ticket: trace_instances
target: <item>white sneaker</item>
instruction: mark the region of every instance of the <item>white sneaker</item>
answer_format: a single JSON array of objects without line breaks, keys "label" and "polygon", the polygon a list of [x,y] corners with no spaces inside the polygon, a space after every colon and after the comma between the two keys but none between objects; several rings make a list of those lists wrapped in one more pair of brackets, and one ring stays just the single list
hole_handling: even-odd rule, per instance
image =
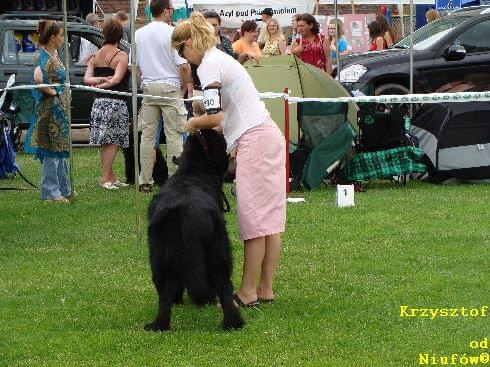
[{"label": "white sneaker", "polygon": [[114,185],[118,187],[118,188],[122,187],[126,187],[130,185],[129,184],[121,182],[122,181],[117,180],[112,184]]},{"label": "white sneaker", "polygon": [[106,182],[102,185],[101,186],[102,188],[111,190],[120,188],[113,183],[111,182]]}]

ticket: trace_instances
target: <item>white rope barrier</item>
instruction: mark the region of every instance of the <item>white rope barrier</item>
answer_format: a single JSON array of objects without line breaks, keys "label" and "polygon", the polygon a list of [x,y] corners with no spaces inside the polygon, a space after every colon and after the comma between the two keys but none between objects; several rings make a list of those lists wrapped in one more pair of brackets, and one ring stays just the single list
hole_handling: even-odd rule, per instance
[{"label": "white rope barrier", "polygon": [[[290,104],[294,103],[311,102],[334,103],[356,102],[367,103],[389,103],[393,104],[400,103],[418,104],[448,102],[486,102],[490,101],[490,91],[482,92],[469,92],[447,93],[416,94],[400,95],[364,96],[343,97],[321,98],[312,98],[292,97],[287,94],[281,93],[269,92],[259,93],[261,99],[286,99]],[[82,85],[71,85],[71,89],[90,91],[96,93],[124,96],[131,96],[131,93],[115,91]],[[0,92],[11,90],[26,90],[43,88],[65,86],[61,84],[40,84],[38,85],[24,85],[1,88]],[[196,96],[189,98],[178,98],[158,96],[137,93],[137,98],[143,98],[190,101],[202,100],[202,96]]]},{"label": "white rope barrier", "polygon": [[346,102],[382,103],[411,103],[415,104],[449,102],[479,102],[490,101],[490,91],[483,92],[470,92],[448,93],[415,94],[403,95],[362,96],[326,98],[303,98],[287,96],[289,103],[312,102],[337,103]]}]

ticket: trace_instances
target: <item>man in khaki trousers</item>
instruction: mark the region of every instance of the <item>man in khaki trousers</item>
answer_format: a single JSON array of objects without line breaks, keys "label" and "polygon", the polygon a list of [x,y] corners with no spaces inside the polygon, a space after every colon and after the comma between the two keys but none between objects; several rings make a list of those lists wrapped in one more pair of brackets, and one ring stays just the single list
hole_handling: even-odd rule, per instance
[{"label": "man in khaki trousers", "polygon": [[163,116],[167,147],[167,164],[170,177],[175,172],[177,168],[173,162],[173,157],[179,157],[183,149],[182,135],[185,131],[185,124],[187,120],[187,111],[182,100],[182,90],[190,78],[190,69],[186,60],[178,56],[177,52],[171,47],[171,38],[173,27],[169,25],[173,11],[171,0],[151,0],[150,7],[153,19],[151,23],[136,31],[135,38],[137,49],[137,61],[141,74],[143,94],[170,98],[175,99],[160,99],[149,97],[144,97],[138,117],[138,128],[141,133],[140,157],[141,167],[139,178],[139,187],[141,192],[151,192],[153,183],[152,175],[154,160],[154,149],[158,124],[161,115]]}]

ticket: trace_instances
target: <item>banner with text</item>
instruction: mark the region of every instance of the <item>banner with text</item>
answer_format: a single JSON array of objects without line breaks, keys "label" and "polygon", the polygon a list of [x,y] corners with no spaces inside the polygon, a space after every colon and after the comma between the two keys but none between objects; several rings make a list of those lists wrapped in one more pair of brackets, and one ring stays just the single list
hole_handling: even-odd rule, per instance
[{"label": "banner with text", "polygon": [[202,5],[195,2],[193,9],[200,12],[213,11],[217,12],[220,16],[222,21],[222,27],[231,28],[240,28],[243,21],[248,20],[256,20],[259,27],[262,27],[261,16],[262,10],[267,7],[272,8],[274,13],[274,17],[278,19],[281,27],[291,26],[291,19],[294,14],[301,14],[311,11],[310,7],[306,4],[276,6],[272,5],[266,5],[260,6],[252,4],[228,5],[223,4],[209,5],[210,4]]}]

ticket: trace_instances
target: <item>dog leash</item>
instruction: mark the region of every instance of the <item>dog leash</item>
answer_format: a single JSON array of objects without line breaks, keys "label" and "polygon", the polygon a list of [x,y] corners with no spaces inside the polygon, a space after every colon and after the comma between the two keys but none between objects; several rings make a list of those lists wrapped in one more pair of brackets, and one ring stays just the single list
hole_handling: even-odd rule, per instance
[{"label": "dog leash", "polygon": [[202,146],[206,156],[208,163],[212,170],[217,184],[220,190],[221,195],[223,202],[220,206],[221,206],[221,210],[224,212],[230,212],[231,208],[231,207],[225,193],[223,191],[221,182],[215,170],[208,152],[207,142],[199,129],[196,134]]}]

